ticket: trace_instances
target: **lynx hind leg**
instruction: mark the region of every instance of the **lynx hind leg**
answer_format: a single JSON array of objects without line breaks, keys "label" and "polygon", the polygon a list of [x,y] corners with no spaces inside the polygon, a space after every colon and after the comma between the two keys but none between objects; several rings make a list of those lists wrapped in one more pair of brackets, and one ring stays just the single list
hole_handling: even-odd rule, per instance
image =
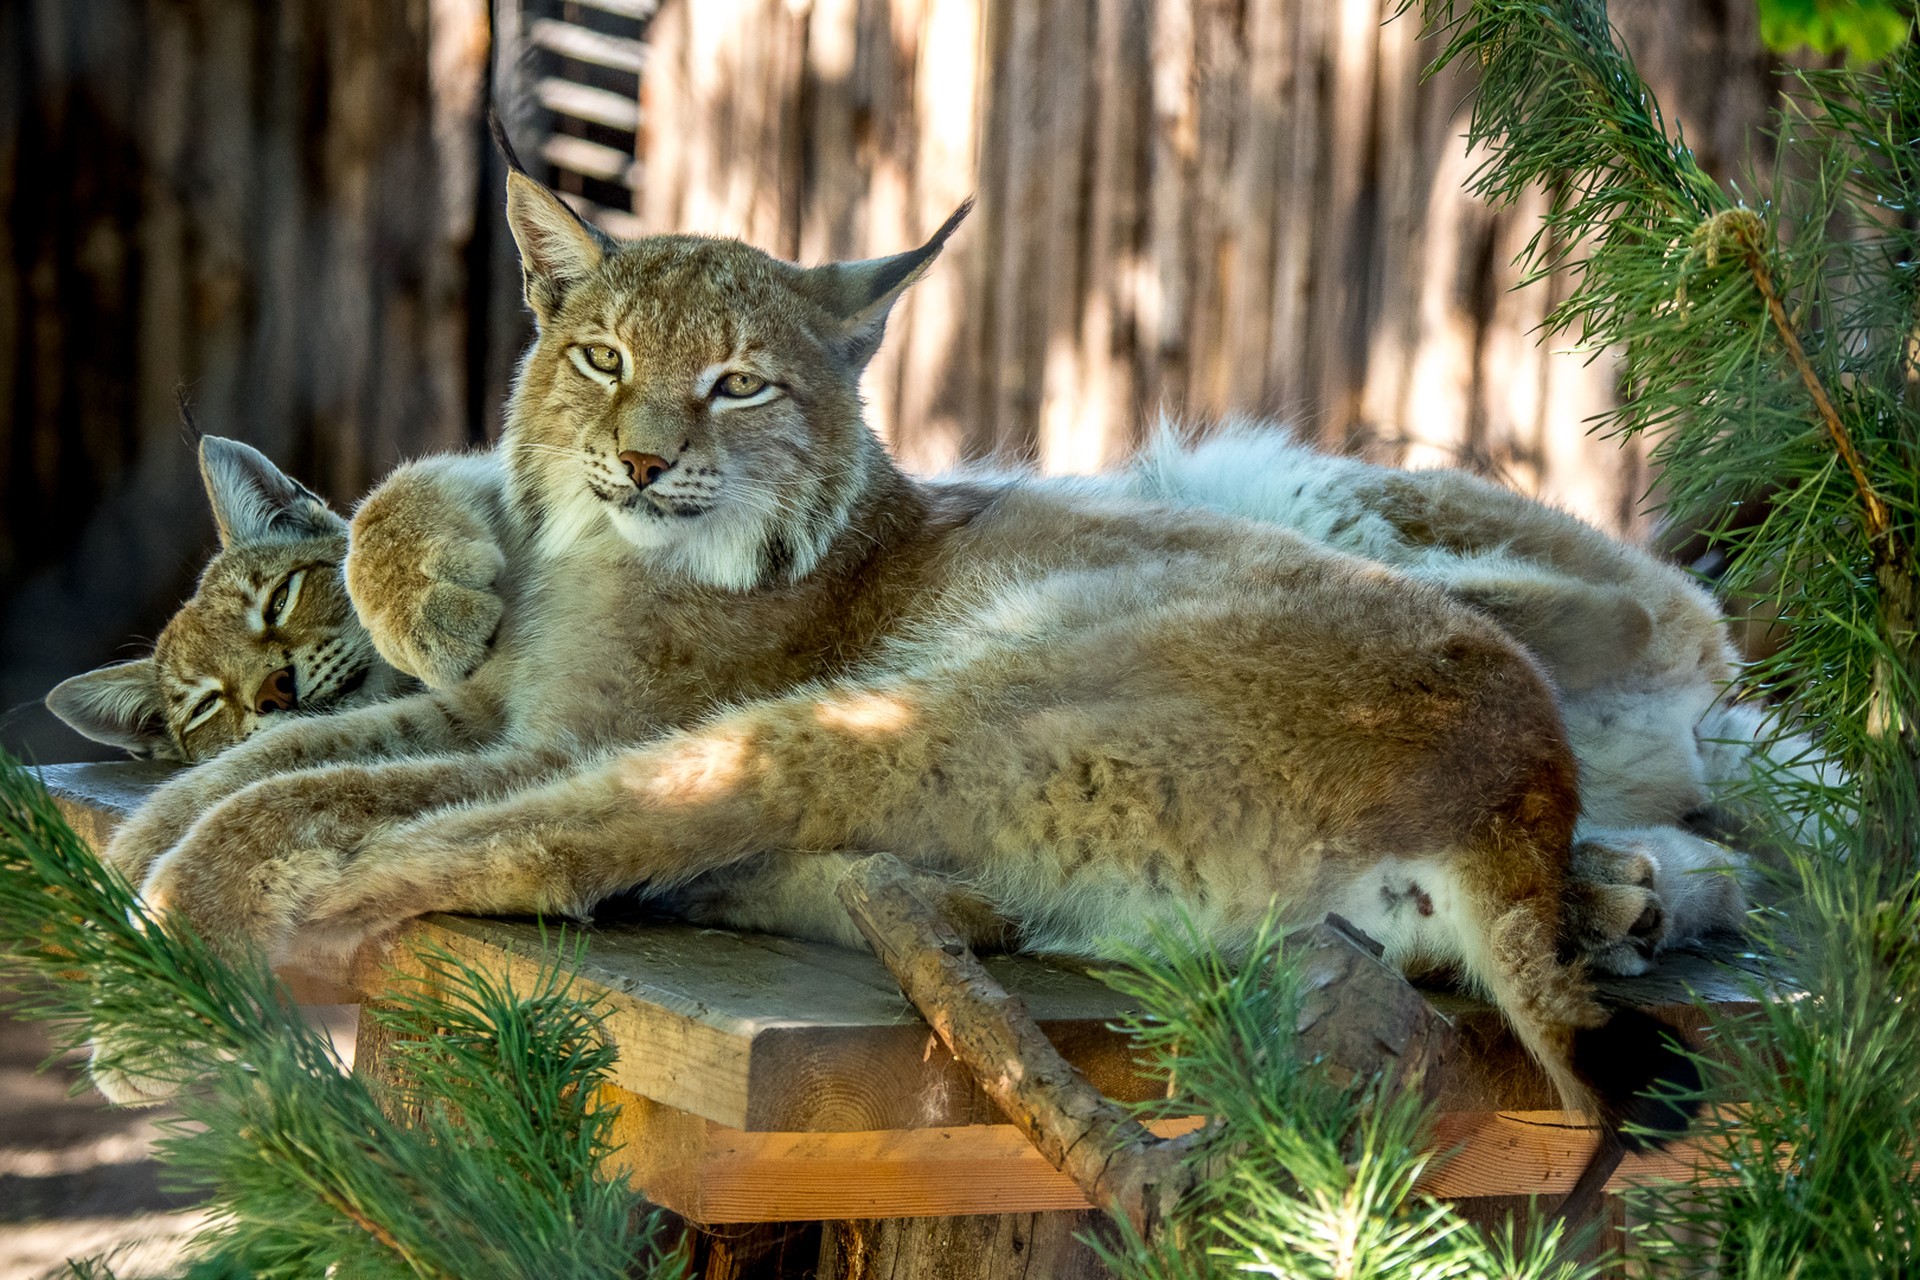
[{"label": "lynx hind leg", "polygon": [[[1533,894],[1521,900],[1502,902],[1498,895],[1485,895],[1467,911],[1478,923],[1465,932],[1466,969],[1500,1007],[1518,1038],[1543,1067],[1569,1109],[1596,1114],[1630,1150],[1659,1144],[1686,1131],[1702,1083],[1682,1037],[1640,1010],[1604,1007],[1596,998],[1583,964],[1560,959],[1558,905],[1551,895]],[[1652,1136],[1621,1132],[1628,1125],[1653,1131]]]}]

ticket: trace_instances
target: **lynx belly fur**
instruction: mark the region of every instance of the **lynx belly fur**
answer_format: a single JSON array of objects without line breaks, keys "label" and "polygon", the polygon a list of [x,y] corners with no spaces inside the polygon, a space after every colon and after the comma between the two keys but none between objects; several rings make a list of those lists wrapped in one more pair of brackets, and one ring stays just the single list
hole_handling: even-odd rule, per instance
[{"label": "lynx belly fur", "polygon": [[1063,487],[985,481],[919,485],[900,474],[861,419],[856,380],[879,343],[889,307],[937,254],[959,213],[923,248],[891,258],[801,270],[737,243],[671,235],[616,245],[582,224],[543,187],[514,173],[507,203],[540,333],[520,368],[499,457],[505,491],[437,469],[400,472],[356,516],[348,582],[383,651],[416,670],[440,648],[439,607],[458,605],[438,567],[496,551],[501,628],[474,673],[446,689],[269,730],[166,788],[124,828],[108,853],[157,905],[183,913],[211,938],[253,942],[279,955],[333,956],[425,910],[586,912],[602,896],[638,886],[664,891],[771,853],[799,859],[888,850],[956,879],[1031,945],[1091,951],[1182,910],[1228,947],[1245,939],[1276,897],[1304,920],[1338,909],[1381,937],[1403,964],[1452,967],[1494,1000],[1570,1102],[1619,1121],[1641,1087],[1687,1070],[1653,1023],[1596,1001],[1564,903],[1579,805],[1575,765],[1548,680],[1532,656],[1490,620],[1413,577],[1262,524]]}]

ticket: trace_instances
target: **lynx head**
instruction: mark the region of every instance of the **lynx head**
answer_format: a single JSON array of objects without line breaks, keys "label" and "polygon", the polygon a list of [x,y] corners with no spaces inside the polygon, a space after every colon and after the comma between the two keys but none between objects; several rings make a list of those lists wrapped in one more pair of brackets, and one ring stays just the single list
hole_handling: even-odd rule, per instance
[{"label": "lynx head", "polygon": [[671,234],[618,243],[583,223],[553,194],[516,169],[509,175],[508,218],[521,253],[526,296],[539,332],[521,367],[510,408],[505,446],[516,505],[551,553],[611,533],[655,571],[734,591],[798,579],[811,572],[878,475],[892,473],[884,449],[861,420],[858,379],[880,342],[889,308],[933,259],[968,209],[963,205],[925,246],[893,257],[803,269],[736,241]]},{"label": "lynx head", "polygon": [[222,546],[203,571],[194,595],[164,627],[151,656],[110,665],[62,682],[46,698],[48,708],[80,733],[140,756],[187,762],[201,760],[250,735],[276,715],[346,709],[396,693],[403,677],[378,659],[348,600],[339,569],[346,549],[346,522],[313,493],[278,471],[266,457],[243,443],[205,435],[200,443],[200,465]]}]

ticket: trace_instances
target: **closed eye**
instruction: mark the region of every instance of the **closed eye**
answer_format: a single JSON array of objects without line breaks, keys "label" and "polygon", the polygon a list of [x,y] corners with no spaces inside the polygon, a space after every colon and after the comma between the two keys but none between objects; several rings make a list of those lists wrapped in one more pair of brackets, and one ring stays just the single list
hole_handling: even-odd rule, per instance
[{"label": "closed eye", "polygon": [[216,713],[222,704],[223,694],[216,690],[206,694],[195,704],[186,723],[181,731],[183,735],[198,727]]}]

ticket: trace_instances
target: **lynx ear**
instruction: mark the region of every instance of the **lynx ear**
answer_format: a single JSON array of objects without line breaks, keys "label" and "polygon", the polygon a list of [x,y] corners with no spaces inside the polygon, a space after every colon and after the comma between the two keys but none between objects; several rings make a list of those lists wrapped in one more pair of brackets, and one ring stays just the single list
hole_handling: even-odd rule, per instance
[{"label": "lynx ear", "polygon": [[66,724],[90,739],[127,750],[136,756],[147,757],[173,751],[164,723],[164,704],[153,660],[149,657],[105,666],[62,682],[45,697],[45,705]]},{"label": "lynx ear", "polygon": [[508,167],[506,217],[522,262],[524,296],[539,325],[544,327],[559,308],[568,289],[598,266],[614,242],[579,217],[564,201],[528,174],[513,148],[501,118],[490,109],[487,120],[494,141]]},{"label": "lynx ear", "polygon": [[521,258],[525,299],[540,326],[546,326],[559,308],[568,289],[595,270],[613,243],[602,233],[585,222],[554,193],[515,167],[508,172],[507,219]]},{"label": "lynx ear", "polygon": [[974,206],[971,196],[957,208],[927,243],[913,250],[883,258],[831,264],[802,271],[799,287],[838,320],[840,328],[836,347],[851,369],[862,369],[878,349],[892,305],[938,256],[947,240]]},{"label": "lynx ear", "polygon": [[345,532],[348,524],[316,495],[280,471],[258,450],[234,440],[208,435],[201,438],[199,453],[200,467],[223,547],[269,541],[289,541]]}]

